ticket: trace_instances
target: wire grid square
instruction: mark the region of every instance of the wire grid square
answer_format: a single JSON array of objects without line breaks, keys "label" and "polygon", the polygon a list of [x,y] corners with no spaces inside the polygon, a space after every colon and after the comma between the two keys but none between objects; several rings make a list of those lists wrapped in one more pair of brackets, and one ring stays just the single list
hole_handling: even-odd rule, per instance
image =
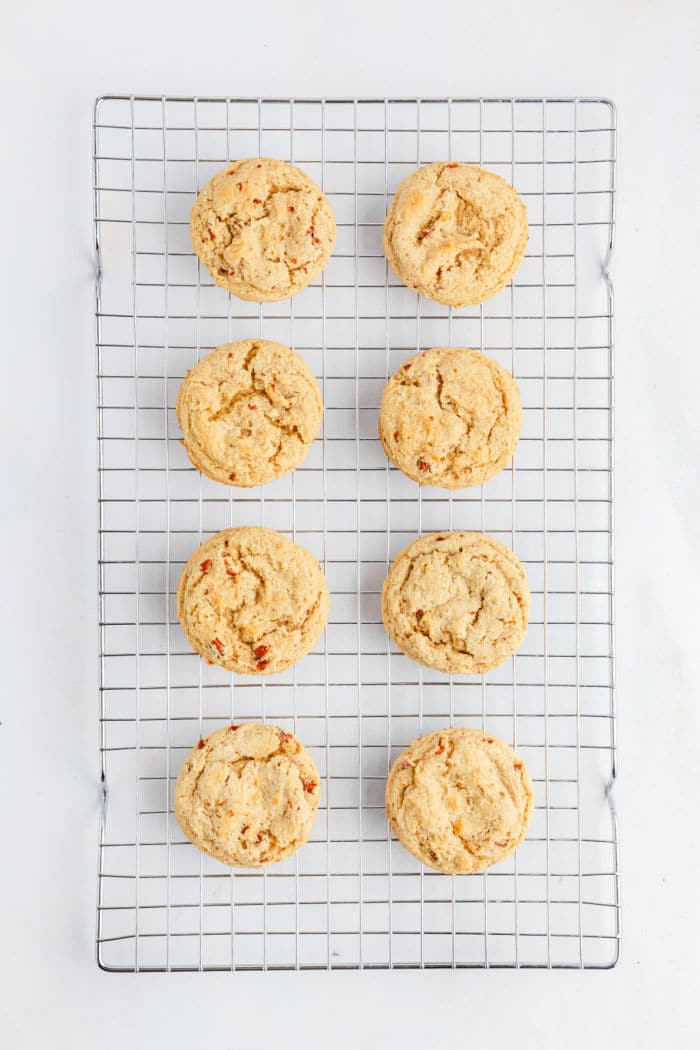
[{"label": "wire grid square", "polygon": [[[99,270],[96,295],[100,537],[100,745],[104,798],[100,830],[97,955],[104,970],[138,970],[453,967],[610,967],[617,961],[620,939],[617,834],[614,806],[612,292],[608,271],[614,230],[615,115],[612,103],[593,99],[276,100],[107,97],[97,101],[94,125],[95,220]],[[223,527],[250,523],[277,529],[309,548],[322,561],[333,597],[328,629],[315,651],[286,673],[256,682],[208,666],[190,650],[176,618],[175,593],[181,567],[202,538]],[[391,837],[383,809],[384,782],[392,760],[414,737],[449,724],[483,727],[516,745],[536,781],[536,810],[529,836],[515,855],[483,875],[448,877],[423,868]],[[408,660],[390,644],[380,619],[381,584],[395,555],[420,532],[447,528],[485,530],[515,549],[527,568],[533,599],[529,632],[516,656],[486,677],[440,675]],[[227,490],[194,471],[180,445],[173,405],[184,374],[203,353],[228,340],[261,336],[288,344],[307,360],[322,384],[325,406],[323,434],[300,469],[260,490]],[[296,732],[312,752],[323,778],[323,798],[310,842],[295,856],[267,871],[231,871],[187,844],[172,815],[172,791],[182,760],[197,738],[234,720],[267,719]],[[482,163],[515,185],[527,203],[531,237],[524,262],[509,287],[480,307],[452,310],[414,295],[387,269],[380,237],[387,208],[399,181],[419,164],[442,158]],[[377,438],[377,413],[385,380],[407,356],[432,345],[477,346],[514,372],[524,397],[523,433],[512,466],[482,487],[454,493],[418,487],[389,465]],[[337,248],[319,280],[290,301],[258,305],[228,297],[198,264],[189,244],[188,218],[197,190],[231,158],[268,153],[300,164],[328,194],[338,221]]]}]

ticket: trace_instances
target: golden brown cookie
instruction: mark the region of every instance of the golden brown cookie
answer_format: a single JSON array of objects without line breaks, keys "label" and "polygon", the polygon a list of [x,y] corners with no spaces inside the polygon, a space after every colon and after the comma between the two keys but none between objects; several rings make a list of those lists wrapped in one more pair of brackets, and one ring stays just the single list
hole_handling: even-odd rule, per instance
[{"label": "golden brown cookie", "polygon": [[519,437],[522,423],[522,406],[518,386],[511,374],[484,354],[465,348],[433,348],[410,359],[389,379],[383,394],[379,419],[379,436],[388,458],[406,475],[420,484],[453,489],[482,484],[502,470],[511,459]]},{"label": "golden brown cookie", "polygon": [[224,484],[246,487],[267,483],[288,473],[304,460],[319,431],[323,410],[321,393],[312,372],[300,357],[281,344],[262,340],[244,340],[220,346],[197,363],[187,374],[180,388],[176,406],[177,418],[184,435],[183,444],[193,465],[209,477]]},{"label": "golden brown cookie", "polygon": [[330,204],[320,189],[304,171],[284,161],[258,157],[233,162],[211,179],[199,193],[191,213],[190,230],[193,249],[217,283],[241,299],[262,302],[280,300],[297,294],[315,279],[326,264],[335,244],[336,224]]},{"label": "golden brown cookie", "polygon": [[242,527],[223,530],[206,540],[189,559],[180,577],[177,598],[178,617],[193,649],[206,660],[238,673],[266,675],[283,671],[302,658],[314,647],[326,624],[330,602],[328,589],[321,566],[308,551],[274,531],[259,527]]},{"label": "golden brown cookie", "polygon": [[413,742],[392,766],[386,786],[386,811],[392,830],[404,847],[423,863],[445,874],[467,874],[481,871],[502,861],[522,843],[533,815],[534,801],[532,781],[523,761],[512,748],[500,739],[476,729],[449,728],[425,736]]},{"label": "golden brown cookie", "polygon": [[184,834],[201,851],[232,867],[258,867],[277,862],[293,854],[309,838],[320,797],[320,778],[313,759],[295,736],[274,726],[260,723],[245,723],[224,728],[200,740],[187,757],[178,776],[174,799],[175,816]]},{"label": "golden brown cookie", "polygon": [[504,288],[521,263],[529,239],[525,206],[516,191],[498,175],[479,166],[453,162],[438,162],[422,166],[402,181],[394,197],[384,226],[384,249],[390,265],[405,284],[437,302],[457,307],[481,303]]},{"label": "golden brown cookie", "polygon": [[425,535],[412,543],[398,555],[384,583],[382,595],[382,615],[386,629],[403,653],[428,667],[449,673],[478,674],[492,670],[509,658],[522,642],[527,628],[530,604],[530,592],[524,568],[513,552],[499,542],[482,533],[453,531]]}]

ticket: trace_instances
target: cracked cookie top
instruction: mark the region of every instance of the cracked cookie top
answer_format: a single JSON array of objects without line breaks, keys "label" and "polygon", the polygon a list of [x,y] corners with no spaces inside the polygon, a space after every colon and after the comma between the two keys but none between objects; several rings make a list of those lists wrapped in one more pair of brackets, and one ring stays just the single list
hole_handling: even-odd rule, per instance
[{"label": "cracked cookie top", "polygon": [[389,380],[383,394],[379,419],[379,436],[387,456],[406,475],[420,484],[455,489],[481,484],[502,470],[511,459],[519,437],[522,423],[522,406],[518,387],[512,375],[490,358],[474,350],[465,348],[433,348],[409,359]]},{"label": "cracked cookie top", "polygon": [[524,762],[507,743],[480,730],[461,728],[448,728],[417,739],[396,761],[389,774],[386,791],[386,811],[392,830],[405,848],[426,865],[446,874],[467,874],[481,871],[503,860],[522,843],[533,815],[534,801],[532,781]]},{"label": "cracked cookie top", "polygon": [[277,727],[260,723],[245,723],[227,727],[200,740],[186,758],[178,777],[174,798],[175,816],[184,834],[203,852],[231,866],[258,867],[284,859],[294,853],[309,837],[320,797],[320,777],[313,759],[294,735]]},{"label": "cracked cookie top", "polygon": [[184,435],[183,444],[193,465],[209,477],[224,484],[247,487],[263,484],[287,474],[304,460],[319,431],[323,409],[321,393],[312,372],[299,356],[280,344],[262,340],[244,340],[220,346],[205,357],[187,374],[180,388],[176,406],[177,418]]},{"label": "cracked cookie top", "polygon": [[412,543],[398,555],[384,583],[382,595],[382,615],[386,629],[403,653],[426,666],[446,673],[479,674],[493,669],[508,659],[522,643],[527,628],[530,605],[530,592],[524,568],[513,552],[499,542],[482,533],[453,531],[425,535]]},{"label": "cracked cookie top", "polygon": [[453,162],[438,162],[425,165],[405,178],[395,194],[384,226],[384,249],[390,265],[405,284],[441,304],[457,307],[481,303],[501,290],[509,281],[521,263],[529,239],[525,206],[516,191],[502,177],[479,166]]},{"label": "cracked cookie top", "polygon": [[285,670],[308,653],[320,637],[328,618],[330,599],[322,567],[308,551],[276,532],[262,527],[241,527],[222,530],[206,540],[192,555],[183,569],[178,586],[177,612],[184,631],[194,650],[205,659],[237,673],[267,675]]},{"label": "cracked cookie top", "polygon": [[262,302],[279,300],[297,294],[315,279],[326,264],[335,244],[336,224],[330,203],[320,189],[305,172],[289,163],[274,159],[259,157],[233,162],[209,181],[199,193],[191,212],[190,233],[194,251],[210,272],[215,282],[241,299]]}]

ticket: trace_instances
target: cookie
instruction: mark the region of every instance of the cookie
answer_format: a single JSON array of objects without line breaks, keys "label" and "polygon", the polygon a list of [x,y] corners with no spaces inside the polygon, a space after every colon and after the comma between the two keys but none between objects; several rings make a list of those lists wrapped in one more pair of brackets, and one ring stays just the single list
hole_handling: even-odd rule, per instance
[{"label": "cookie", "polygon": [[525,763],[507,743],[480,730],[461,728],[449,728],[422,737],[412,743],[393,765],[388,778],[386,790],[386,812],[393,832],[405,848],[424,864],[446,874],[468,874],[481,871],[502,861],[522,843],[532,818],[534,807],[533,785]]},{"label": "cookie", "polygon": [[530,604],[530,594],[525,570],[515,554],[501,543],[482,533],[453,531],[425,535],[412,543],[398,555],[384,583],[382,595],[382,615],[386,629],[403,653],[428,667],[448,673],[480,674],[498,667],[519,647],[526,633]]},{"label": "cookie", "polygon": [[479,166],[453,162],[439,162],[425,165],[405,178],[395,194],[384,226],[384,249],[390,265],[405,284],[441,304],[457,307],[481,303],[505,287],[521,263],[529,239],[525,206],[516,191],[501,177]]},{"label": "cookie", "polygon": [[194,650],[205,659],[237,673],[267,675],[283,671],[302,658],[314,647],[326,624],[330,602],[328,589],[321,566],[309,552],[278,533],[262,527],[241,527],[222,530],[206,540],[191,556],[180,577],[177,596],[177,613],[184,631]]},{"label": "cookie", "polygon": [[319,431],[323,410],[322,396],[313,374],[304,361],[284,345],[263,340],[244,340],[220,346],[197,363],[187,374],[180,388],[176,405],[177,418],[184,435],[183,444],[193,465],[213,480],[229,485],[247,487],[264,484],[288,473],[304,460]]},{"label": "cookie", "polygon": [[312,757],[293,734],[267,724],[246,723],[227,727],[201,739],[190,752],[179,774],[174,794],[174,812],[179,825],[188,839],[204,853],[233,867],[258,867],[277,862],[293,854],[309,838],[320,797],[320,777]]},{"label": "cookie", "polygon": [[320,189],[305,172],[289,163],[274,159],[260,157],[235,161],[213,177],[199,193],[191,212],[190,231],[193,249],[216,283],[241,299],[263,302],[280,300],[297,294],[318,276],[328,260],[335,244],[336,224],[330,204]]},{"label": "cookie", "polygon": [[482,484],[503,469],[511,459],[519,437],[522,423],[522,406],[518,386],[511,374],[490,358],[472,349],[460,348],[433,348],[409,359],[389,380],[383,394],[379,419],[379,436],[387,456],[404,474],[420,484],[455,489]]}]

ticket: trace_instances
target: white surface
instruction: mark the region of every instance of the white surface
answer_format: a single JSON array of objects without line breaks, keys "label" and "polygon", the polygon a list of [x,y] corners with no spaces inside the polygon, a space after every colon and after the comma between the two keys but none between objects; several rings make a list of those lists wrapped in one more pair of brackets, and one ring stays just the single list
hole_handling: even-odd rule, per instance
[{"label": "white surface", "polygon": [[[489,5],[476,11],[455,0],[436,25],[419,21],[420,4],[342,6],[331,26],[328,1],[301,20],[301,5],[215,5],[196,16],[193,4],[124,2],[113,8],[53,4],[17,5],[3,17],[0,69],[3,86],[3,337],[2,419],[6,501],[2,527],[6,564],[0,602],[5,673],[2,694],[4,861],[2,866],[0,1044],[9,1048],[183,1046],[206,1040],[225,1048],[284,1038],[285,1046],[416,1046],[465,1041],[474,1046],[582,1046],[691,1047],[700,1036],[694,960],[698,929],[697,795],[700,778],[697,635],[698,417],[697,183],[700,160],[700,15],[694,2],[548,3]],[[620,778],[617,796],[622,818],[623,958],[609,974],[482,972],[117,976],[98,972],[93,960],[97,802],[95,612],[95,469],[90,182],[90,115],[93,96],[110,91],[235,94],[604,94],[619,104],[619,227],[614,267],[617,319],[617,575]]]}]

